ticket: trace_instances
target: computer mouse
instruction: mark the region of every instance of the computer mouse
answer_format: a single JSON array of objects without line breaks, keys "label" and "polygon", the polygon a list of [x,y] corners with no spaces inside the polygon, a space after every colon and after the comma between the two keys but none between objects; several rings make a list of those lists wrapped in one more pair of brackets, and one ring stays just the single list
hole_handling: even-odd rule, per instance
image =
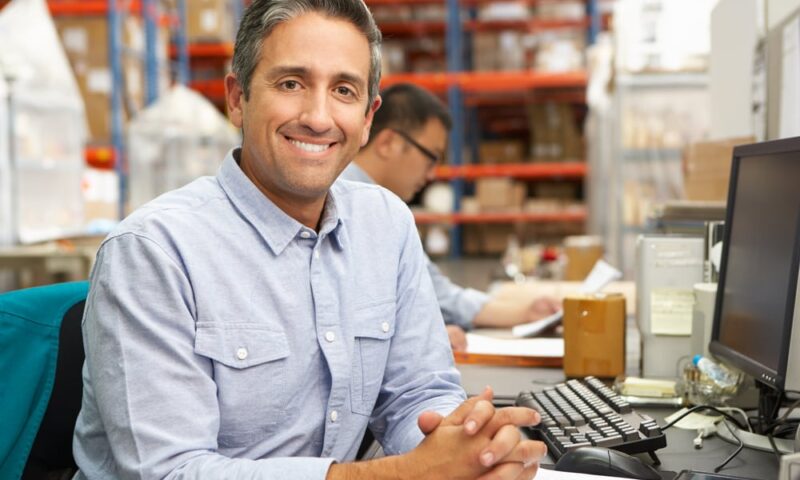
[{"label": "computer mouse", "polygon": [[591,474],[646,480],[661,480],[661,477],[657,471],[637,458],[616,450],[600,447],[583,447],[568,451],[556,462],[555,470],[565,472]]}]

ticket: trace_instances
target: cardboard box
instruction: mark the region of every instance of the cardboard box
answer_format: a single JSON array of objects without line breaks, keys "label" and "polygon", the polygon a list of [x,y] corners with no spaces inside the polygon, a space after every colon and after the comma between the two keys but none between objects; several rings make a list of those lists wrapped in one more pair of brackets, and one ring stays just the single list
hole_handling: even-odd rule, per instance
[{"label": "cardboard box", "polygon": [[[111,99],[113,79],[109,61],[109,34],[107,18],[100,16],[76,17],[75,16],[55,17],[55,23],[65,51],[76,78],[85,105],[91,141],[103,143],[110,141],[111,131]],[[144,50],[144,36],[140,18],[130,17],[123,22],[121,39],[124,50],[131,53],[122,56],[123,81],[125,86],[123,103],[135,111],[144,106],[144,68],[140,57]]]},{"label": "cardboard box", "polygon": [[727,197],[733,149],[736,145],[746,144],[755,142],[753,137],[741,137],[729,139],[694,143],[688,147],[684,161],[684,195],[687,200],[708,201],[726,201]]},{"label": "cardboard box", "polygon": [[483,212],[497,211],[520,210],[526,195],[526,187],[524,183],[518,182],[508,178],[482,178],[475,181],[477,202]]},{"label": "cardboard box", "polygon": [[228,0],[187,0],[187,25],[186,34],[189,42],[232,42],[234,38],[234,30],[233,17]]},{"label": "cardboard box", "polygon": [[495,140],[491,141],[484,141],[479,144],[479,157],[480,163],[487,164],[510,163],[522,163],[526,158],[524,145],[522,141],[512,140]]}]

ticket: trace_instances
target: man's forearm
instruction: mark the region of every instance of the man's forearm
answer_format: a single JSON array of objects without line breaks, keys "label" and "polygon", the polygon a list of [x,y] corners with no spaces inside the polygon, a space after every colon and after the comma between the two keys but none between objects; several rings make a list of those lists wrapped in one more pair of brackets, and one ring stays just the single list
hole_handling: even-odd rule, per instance
[{"label": "man's forearm", "polygon": [[331,465],[327,475],[326,480],[361,480],[365,479],[376,480],[399,480],[416,478],[420,478],[416,472],[409,471],[408,466],[409,464],[403,455],[391,456],[365,461],[341,464],[337,463]]}]

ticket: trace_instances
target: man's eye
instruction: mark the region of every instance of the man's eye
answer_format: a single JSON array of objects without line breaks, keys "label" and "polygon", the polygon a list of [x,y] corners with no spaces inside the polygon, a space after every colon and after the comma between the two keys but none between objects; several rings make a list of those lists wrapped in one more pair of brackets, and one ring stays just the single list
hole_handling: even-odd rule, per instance
[{"label": "man's eye", "polygon": [[292,80],[287,80],[282,83],[282,87],[286,90],[294,90],[298,88],[300,84],[296,81]]},{"label": "man's eye", "polygon": [[354,94],[352,90],[346,87],[337,87],[336,91],[339,95],[346,96],[351,96]]}]

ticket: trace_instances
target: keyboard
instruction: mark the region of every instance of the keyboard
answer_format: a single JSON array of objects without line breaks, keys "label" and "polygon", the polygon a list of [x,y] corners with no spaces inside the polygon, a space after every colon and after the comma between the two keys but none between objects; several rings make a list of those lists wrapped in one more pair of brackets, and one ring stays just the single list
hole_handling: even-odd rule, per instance
[{"label": "keyboard", "polygon": [[580,380],[575,379],[547,388],[540,392],[522,391],[514,404],[534,409],[540,413],[542,419],[539,425],[525,429],[530,436],[545,443],[551,456],[557,461],[567,451],[586,446],[601,446],[631,454],[652,452],[666,446],[666,438],[654,418],[636,412],[631,405],[597,378],[590,376]]}]

